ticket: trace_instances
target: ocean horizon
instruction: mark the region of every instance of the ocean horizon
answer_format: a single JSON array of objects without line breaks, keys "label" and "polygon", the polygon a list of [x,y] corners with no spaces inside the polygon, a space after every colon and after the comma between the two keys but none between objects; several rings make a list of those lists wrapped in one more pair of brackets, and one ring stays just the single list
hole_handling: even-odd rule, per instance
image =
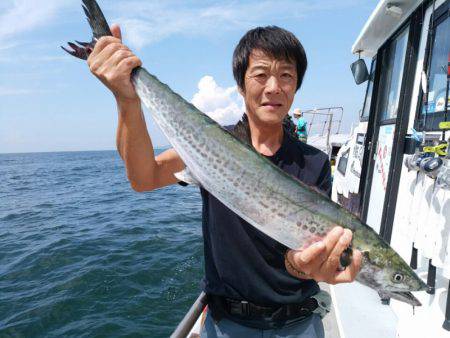
[{"label": "ocean horizon", "polygon": [[[63,153],[84,152],[107,152],[112,151],[117,152],[117,149],[90,149],[88,150],[51,150],[45,151],[47,150],[41,151],[30,151],[8,152],[0,152],[0,155],[6,155],[25,154],[36,154],[57,153]],[[172,147],[169,143],[168,145],[154,147],[154,151],[159,153]]]}]

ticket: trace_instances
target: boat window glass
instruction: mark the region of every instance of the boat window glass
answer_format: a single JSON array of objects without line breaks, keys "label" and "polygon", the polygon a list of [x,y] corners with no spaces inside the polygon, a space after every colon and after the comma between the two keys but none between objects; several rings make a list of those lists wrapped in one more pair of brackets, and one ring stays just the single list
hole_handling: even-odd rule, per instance
[{"label": "boat window glass", "polygon": [[428,92],[427,99],[422,101],[421,112],[422,116],[428,115],[428,119],[427,123],[433,128],[437,121],[432,121],[436,118],[442,120],[443,116],[442,114],[437,114],[445,111],[446,95],[448,95],[447,100],[450,101],[450,93],[447,93],[447,79],[448,65],[450,54],[450,38],[449,34],[450,30],[450,20],[448,16],[446,19],[436,26],[436,29],[432,43],[431,59],[429,63],[428,82]]},{"label": "boat window glass", "polygon": [[361,119],[367,120],[369,118],[371,103],[373,89],[373,85],[375,76],[376,63],[376,59],[375,58],[372,62],[371,69],[369,77],[369,79],[367,87],[366,96],[364,104],[363,111],[361,117]]},{"label": "boat window glass", "polygon": [[405,57],[409,32],[409,27],[408,25],[396,39],[391,42],[385,54],[386,64],[383,71],[381,82],[381,121],[396,118],[397,114],[404,67],[405,63]]},{"label": "boat window glass", "polygon": [[338,164],[337,169],[343,176],[345,176],[347,167],[349,154],[349,150],[347,150],[341,157]]},{"label": "boat window glass", "polygon": [[357,136],[356,143],[360,145],[363,145],[365,140],[365,134],[361,133],[358,133]]}]

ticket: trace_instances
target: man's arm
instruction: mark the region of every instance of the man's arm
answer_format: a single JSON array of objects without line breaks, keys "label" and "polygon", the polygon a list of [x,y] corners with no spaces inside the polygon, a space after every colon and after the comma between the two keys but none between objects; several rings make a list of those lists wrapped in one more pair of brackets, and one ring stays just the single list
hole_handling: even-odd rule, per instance
[{"label": "man's arm", "polygon": [[117,148],[125,164],[128,178],[133,189],[140,192],[151,190],[176,183],[175,173],[182,170],[185,166],[181,159],[175,151],[171,149],[155,157],[152,142],[147,130],[145,119],[143,114],[140,100],[136,93],[130,77],[132,70],[143,63],[122,43],[120,29],[116,24],[110,28],[114,36],[100,38],[88,59],[88,64],[91,71],[115,96],[119,114],[117,134]]},{"label": "man's arm", "polygon": [[140,192],[153,190],[162,187],[179,182],[173,174],[184,169],[185,165],[174,149],[170,149],[162,153],[155,157],[152,142],[147,130],[144,116],[141,109],[140,101],[134,102],[121,102],[118,100],[119,119],[117,133],[117,148],[120,155],[124,161],[126,168],[127,176],[133,189]]}]

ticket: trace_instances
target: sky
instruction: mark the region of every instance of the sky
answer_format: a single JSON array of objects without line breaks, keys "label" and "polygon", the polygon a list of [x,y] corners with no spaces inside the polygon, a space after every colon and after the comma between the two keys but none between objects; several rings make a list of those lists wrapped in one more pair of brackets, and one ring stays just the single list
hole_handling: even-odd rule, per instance
[{"label": "sky", "polygon": [[[343,130],[347,131],[358,122],[358,112],[362,107],[366,84],[358,86],[354,83],[349,65],[358,58],[351,53],[351,47],[378,1],[373,0],[276,0],[222,1],[176,0],[157,1],[147,0],[98,0],[109,23],[117,23],[121,26],[124,41],[141,59],[145,68],[190,102],[222,124],[234,123],[243,114],[243,103],[232,76],[231,61],[234,48],[246,31],[257,26],[276,25],[293,32],[304,46],[308,59],[308,67],[302,87],[297,94],[292,107],[304,110],[322,107],[339,106],[344,108]],[[60,47],[70,40],[90,41],[91,32],[81,7],[81,0],[1,0],[0,5],[0,153],[99,150],[115,149],[115,136],[117,124],[117,112],[114,97],[90,72],[85,62],[67,55]],[[167,146],[168,142],[153,121],[150,112],[145,111],[148,129],[155,147]]]}]

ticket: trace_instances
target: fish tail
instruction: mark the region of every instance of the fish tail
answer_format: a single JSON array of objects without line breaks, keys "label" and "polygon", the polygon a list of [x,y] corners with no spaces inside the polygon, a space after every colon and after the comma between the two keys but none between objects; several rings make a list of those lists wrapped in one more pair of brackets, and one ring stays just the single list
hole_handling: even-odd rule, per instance
[{"label": "fish tail", "polygon": [[69,48],[61,46],[61,48],[70,54],[76,57],[81,59],[86,60],[93,49],[97,40],[103,36],[112,36],[109,26],[99,6],[95,0],[82,0],[83,4],[82,6],[87,18],[87,20],[92,30],[93,34],[93,38],[91,42],[82,42],[76,41],[76,43],[68,42]]},{"label": "fish tail", "polygon": [[85,13],[87,17],[87,20],[92,30],[94,38],[98,39],[103,36],[112,36],[109,26],[96,0],[82,0],[83,4],[82,6]]}]

